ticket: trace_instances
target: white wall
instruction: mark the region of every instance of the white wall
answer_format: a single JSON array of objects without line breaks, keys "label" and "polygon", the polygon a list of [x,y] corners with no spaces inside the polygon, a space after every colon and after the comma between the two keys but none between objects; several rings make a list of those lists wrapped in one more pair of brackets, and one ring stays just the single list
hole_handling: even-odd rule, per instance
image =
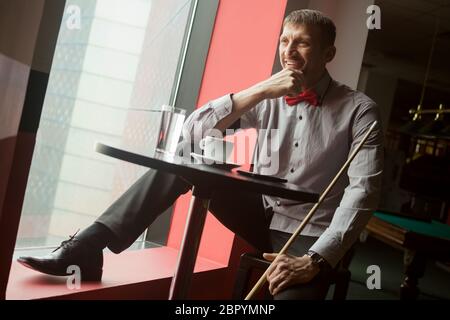
[{"label": "white wall", "polygon": [[[328,69],[332,77],[356,90],[358,82],[368,34],[366,23],[368,16],[366,12],[368,6],[373,4],[375,0],[289,0],[286,9],[286,14],[295,10],[307,8],[322,11],[335,22],[337,30],[337,36],[336,41],[337,53],[335,59],[328,65]],[[282,70],[276,54],[273,73]]]},{"label": "white wall", "polygon": [[360,72],[365,49],[366,42],[369,30],[366,25],[368,14],[366,13],[367,7],[373,4],[375,0],[314,0],[310,0],[307,8],[318,10],[323,12],[327,15],[335,22],[337,30],[336,44],[337,52],[335,59],[329,64],[328,69],[332,77],[354,89],[358,88],[357,87]]},{"label": "white wall", "polygon": [[395,95],[397,84],[398,79],[391,76],[374,72],[364,67],[361,71],[361,75],[360,80],[358,86],[358,90],[365,92],[369,97],[376,101],[380,108],[382,121],[383,125],[383,131],[386,133]]}]

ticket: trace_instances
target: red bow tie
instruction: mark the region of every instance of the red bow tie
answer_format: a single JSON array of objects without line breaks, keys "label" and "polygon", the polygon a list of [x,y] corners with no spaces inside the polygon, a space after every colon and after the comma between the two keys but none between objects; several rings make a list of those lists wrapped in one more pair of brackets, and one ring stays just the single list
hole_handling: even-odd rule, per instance
[{"label": "red bow tie", "polygon": [[291,97],[287,96],[285,96],[286,103],[290,106],[294,106],[300,102],[305,101],[311,105],[316,106],[318,105],[318,98],[316,92],[311,90],[307,90],[296,96]]}]

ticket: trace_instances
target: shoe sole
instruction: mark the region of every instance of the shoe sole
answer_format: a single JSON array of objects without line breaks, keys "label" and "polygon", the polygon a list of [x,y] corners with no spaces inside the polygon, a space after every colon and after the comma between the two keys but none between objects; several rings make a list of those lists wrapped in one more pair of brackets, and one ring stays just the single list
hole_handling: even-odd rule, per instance
[{"label": "shoe sole", "polygon": [[[25,260],[17,260],[20,264],[28,268],[41,273],[54,276],[68,276],[72,275],[65,272],[56,271],[51,269],[47,269],[43,270],[38,266],[34,266],[32,263],[24,261]],[[81,270],[81,281],[88,282],[96,282],[101,281],[103,271],[102,269],[98,269],[96,270],[90,271],[84,274]]]}]

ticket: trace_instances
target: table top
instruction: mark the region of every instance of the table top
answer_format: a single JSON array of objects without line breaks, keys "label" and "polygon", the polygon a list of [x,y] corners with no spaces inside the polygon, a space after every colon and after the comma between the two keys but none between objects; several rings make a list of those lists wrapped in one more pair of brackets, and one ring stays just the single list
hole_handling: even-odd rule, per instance
[{"label": "table top", "polygon": [[411,232],[419,233],[420,234],[431,237],[436,237],[450,240],[450,225],[445,224],[435,221],[428,222],[395,215],[382,212],[375,212],[374,216],[384,221]]},{"label": "table top", "polygon": [[100,143],[97,143],[95,148],[97,152],[122,160],[143,166],[175,174],[180,176],[195,186],[200,186],[205,189],[224,190],[232,188],[255,192],[263,194],[303,202],[317,202],[319,198],[319,194],[307,189],[293,184],[267,181],[251,177],[244,176],[238,173],[234,170],[226,170],[205,164],[197,164],[180,157],[167,159],[160,157],[156,154],[152,155],[145,155],[131,151],[118,148]]},{"label": "table top", "polygon": [[366,228],[372,236],[383,242],[400,249],[404,248],[418,252],[422,255],[439,259],[450,259],[450,226],[436,221],[429,222],[417,220],[411,218],[399,216],[383,212],[375,212],[368,224]]}]

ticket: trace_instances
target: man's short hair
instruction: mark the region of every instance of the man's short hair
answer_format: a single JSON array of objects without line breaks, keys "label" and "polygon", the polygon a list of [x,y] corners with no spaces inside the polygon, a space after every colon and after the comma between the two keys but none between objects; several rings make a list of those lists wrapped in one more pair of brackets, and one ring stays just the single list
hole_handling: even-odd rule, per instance
[{"label": "man's short hair", "polygon": [[336,27],[333,21],[321,12],[316,10],[304,9],[298,10],[292,12],[284,19],[283,26],[289,23],[294,24],[316,25],[320,27],[322,36],[322,44],[325,46],[330,46],[334,45],[335,40],[336,36]]}]

